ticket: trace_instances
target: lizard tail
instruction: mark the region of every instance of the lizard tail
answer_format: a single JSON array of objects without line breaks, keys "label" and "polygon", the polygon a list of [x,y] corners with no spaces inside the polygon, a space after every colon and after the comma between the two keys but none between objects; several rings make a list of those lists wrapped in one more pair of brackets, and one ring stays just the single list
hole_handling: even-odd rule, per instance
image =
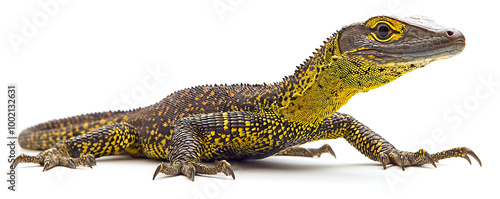
[{"label": "lizard tail", "polygon": [[20,133],[18,139],[20,146],[27,149],[40,150],[45,150],[50,148],[60,141],[84,134],[92,130],[111,123],[123,122],[127,119],[126,115],[127,111],[111,111],[107,112],[88,114],[75,116],[62,119],[58,119],[39,124],[24,130]]}]

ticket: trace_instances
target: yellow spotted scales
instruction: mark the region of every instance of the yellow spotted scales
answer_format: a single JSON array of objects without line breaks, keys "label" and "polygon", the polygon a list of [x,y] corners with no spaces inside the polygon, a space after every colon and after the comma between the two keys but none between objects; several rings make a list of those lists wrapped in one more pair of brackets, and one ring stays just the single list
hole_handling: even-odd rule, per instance
[{"label": "yellow spotted scales", "polygon": [[[234,175],[227,160],[237,160],[253,158],[262,158],[279,155],[314,157],[326,153],[335,154],[329,144],[319,148],[303,148],[298,145],[317,140],[343,138],[368,158],[382,163],[384,168],[389,164],[395,164],[402,167],[427,164],[435,165],[439,160],[454,157],[462,157],[470,162],[469,155],[482,164],[473,151],[464,146],[433,154],[422,149],[416,152],[400,151],[379,135],[349,115],[335,112],[357,93],[365,92],[388,83],[407,73],[424,66],[433,61],[451,57],[460,53],[465,48],[465,38],[459,30],[441,27],[425,17],[410,17],[402,19],[384,16],[375,16],[364,22],[349,25],[329,37],[293,74],[274,84],[251,85],[247,84],[227,85],[205,85],[177,91],[154,105],[129,111],[107,112],[82,115],[46,122],[24,130],[19,137],[19,143],[23,148],[45,150],[35,156],[20,154],[11,166],[15,167],[20,163],[37,163],[43,166],[44,171],[57,166],[77,167],[81,165],[91,167],[95,165],[95,158],[112,155],[121,154],[164,160],[156,169],[153,179],[160,173],[171,175],[184,174],[193,181],[195,174],[217,174]],[[212,167],[203,163],[217,161]]]}]

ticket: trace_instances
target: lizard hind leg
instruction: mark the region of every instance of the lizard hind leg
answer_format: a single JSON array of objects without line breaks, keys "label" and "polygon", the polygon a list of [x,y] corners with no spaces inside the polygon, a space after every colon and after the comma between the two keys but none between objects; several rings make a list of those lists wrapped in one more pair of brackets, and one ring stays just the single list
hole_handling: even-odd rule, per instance
[{"label": "lizard hind leg", "polygon": [[13,162],[10,167],[14,168],[20,163],[34,163],[39,164],[43,167],[43,171],[46,171],[56,166],[65,166],[71,168],[75,168],[78,166],[83,166],[91,168],[96,165],[95,157],[91,154],[82,155],[82,156],[74,158],[69,156],[66,152],[67,150],[63,149],[64,145],[59,145],[40,153],[36,156],[32,156],[24,154],[19,155]]},{"label": "lizard hind leg", "polygon": [[319,157],[324,153],[328,153],[335,157],[336,159],[336,156],[333,150],[329,144],[325,144],[319,148],[312,148],[294,147],[290,148],[281,152],[275,155],[282,156],[292,156],[311,157],[315,157],[315,156]]},{"label": "lizard hind leg", "polygon": [[19,163],[36,163],[43,166],[43,172],[57,166],[65,166],[71,168],[75,168],[78,166],[85,166],[90,168],[96,164],[95,158],[103,156],[122,154],[136,151],[140,151],[140,146],[138,143],[138,134],[134,127],[126,123],[117,123],[104,126],[89,132],[84,135],[76,136],[76,137],[61,141],[54,146],[42,152],[35,156],[29,156],[24,154],[18,155],[11,165],[11,168],[15,168]]}]

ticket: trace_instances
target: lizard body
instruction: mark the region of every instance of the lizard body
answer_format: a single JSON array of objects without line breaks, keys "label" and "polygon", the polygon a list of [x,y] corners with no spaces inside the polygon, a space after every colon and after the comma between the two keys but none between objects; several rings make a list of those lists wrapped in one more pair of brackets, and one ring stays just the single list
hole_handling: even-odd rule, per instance
[{"label": "lizard body", "polygon": [[[273,84],[251,85],[247,84],[199,86],[178,91],[168,96],[156,104],[143,108],[127,111],[107,112],[83,115],[46,122],[27,129],[19,135],[19,144],[25,148],[45,150],[36,156],[19,155],[11,166],[26,162],[38,163],[44,166],[44,171],[55,166],[67,166],[73,168],[80,165],[92,167],[98,157],[117,154],[129,154],[136,157],[146,157],[170,162],[159,164],[154,176],[161,172],[168,175],[184,174],[193,180],[195,174],[216,174],[220,172],[235,177],[226,160],[236,160],[252,158],[263,158],[275,155],[284,155],[314,157],[326,153],[335,154],[329,145],[316,149],[297,147],[305,143],[318,140],[344,138],[368,158],[382,163],[384,167],[388,164],[396,164],[402,167],[415,165],[434,164],[439,160],[452,157],[462,157],[470,161],[468,155],[472,156],[481,164],[474,152],[464,146],[433,154],[423,150],[416,152],[401,151],[370,129],[349,115],[335,112],[355,94],[368,91],[388,83],[407,73],[424,66],[433,61],[458,55],[465,48],[465,39],[460,31],[442,27],[425,18],[415,17],[400,19],[394,17],[378,16],[361,23],[356,23],[345,27],[328,38],[320,48],[291,75]],[[213,167],[202,162],[218,161]]]}]

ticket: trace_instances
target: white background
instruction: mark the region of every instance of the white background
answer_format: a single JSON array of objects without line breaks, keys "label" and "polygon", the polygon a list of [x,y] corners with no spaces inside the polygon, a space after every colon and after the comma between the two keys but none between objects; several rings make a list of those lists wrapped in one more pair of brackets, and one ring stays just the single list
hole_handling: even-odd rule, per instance
[{"label": "white background", "polygon": [[[18,126],[20,130],[47,120],[87,113],[151,105],[178,89],[204,84],[275,82],[290,74],[329,36],[344,25],[365,20],[374,15],[387,14],[400,16],[423,15],[432,18],[439,24],[461,30],[467,38],[467,46],[460,56],[433,63],[378,89],[357,95],[339,111],[349,113],[376,131],[400,149],[414,151],[424,148],[434,152],[460,146],[470,147],[478,154],[484,164],[480,168],[475,161],[470,167],[464,159],[441,160],[437,169],[430,166],[408,168],[404,173],[398,166],[383,170],[381,165],[364,157],[342,139],[312,143],[308,146],[319,146],[328,142],[337,154],[337,160],[327,154],[320,158],[273,157],[257,161],[232,162],[236,180],[221,175],[205,177],[198,175],[193,183],[183,176],[169,177],[161,175],[154,181],[150,180],[159,161],[120,156],[98,159],[96,168],[56,168],[43,173],[40,166],[28,164],[18,166],[17,193],[8,192],[6,182],[0,189],[11,197],[48,197],[88,198],[110,196],[118,198],[123,196],[173,198],[240,198],[273,197],[296,198],[343,197],[396,197],[403,198],[494,196],[498,177],[499,129],[500,71],[498,61],[498,6],[484,1],[307,1],[256,1],[234,0],[166,1],[79,1],[60,2],[48,11],[39,6],[50,0],[1,2],[0,7],[0,49],[1,85],[16,83],[18,88]],[[1,147],[2,173],[8,170],[6,145]],[[6,102],[1,109],[2,133],[6,128]],[[22,33],[31,22],[36,30],[27,35]],[[11,44],[13,35],[24,38],[20,44]],[[23,152],[34,155],[39,152],[19,149]],[[0,139],[7,139],[4,132]]]}]

